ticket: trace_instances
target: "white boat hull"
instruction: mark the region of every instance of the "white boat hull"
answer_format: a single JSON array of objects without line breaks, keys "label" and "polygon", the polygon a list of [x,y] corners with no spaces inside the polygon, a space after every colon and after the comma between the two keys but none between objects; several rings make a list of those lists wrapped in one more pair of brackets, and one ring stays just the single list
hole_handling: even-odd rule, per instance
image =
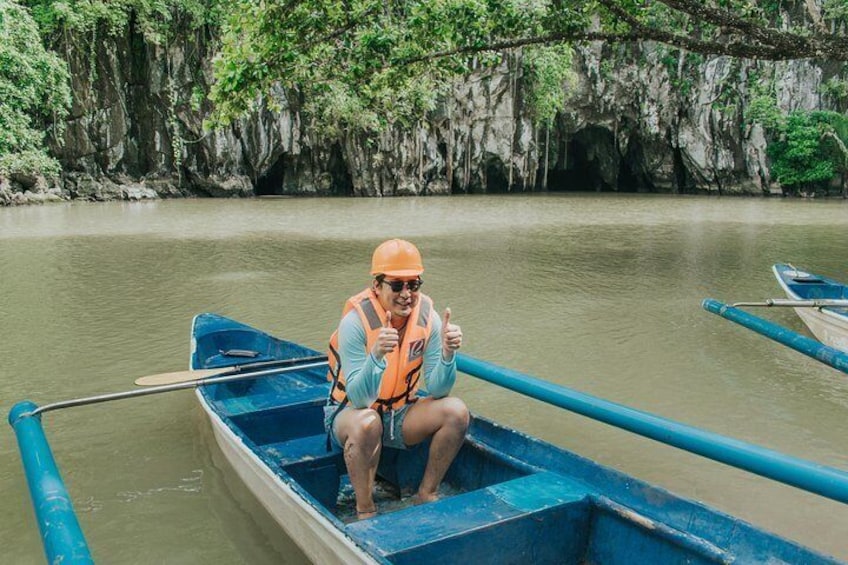
[{"label": "white boat hull", "polygon": [[819,308],[794,308],[797,314],[807,326],[816,338],[824,344],[848,353],[848,318],[833,312]]},{"label": "white boat hull", "polygon": [[[793,309],[817,339],[824,344],[848,353],[848,316],[837,312],[825,307],[804,307]],[[778,274],[777,279],[787,297],[793,300],[801,300],[805,299],[791,290]]]},{"label": "white boat hull", "polygon": [[208,405],[202,395],[196,392],[198,399],[209,419],[217,443],[225,457],[242,481],[288,535],[304,552],[312,562],[324,564],[377,563],[373,559],[268,468],[218,416]]}]

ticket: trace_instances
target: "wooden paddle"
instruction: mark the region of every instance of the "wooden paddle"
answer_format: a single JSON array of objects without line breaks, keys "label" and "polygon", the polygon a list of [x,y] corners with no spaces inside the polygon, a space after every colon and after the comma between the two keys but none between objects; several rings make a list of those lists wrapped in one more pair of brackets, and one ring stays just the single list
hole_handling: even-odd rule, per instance
[{"label": "wooden paddle", "polygon": [[286,367],[297,364],[327,361],[327,356],[313,356],[307,357],[283,360],[268,361],[208,369],[190,370],[162,373],[140,377],[134,381],[137,386],[157,386],[201,380],[215,376],[221,376],[235,374],[243,375],[275,367]]},{"label": "wooden paddle", "polygon": [[[21,413],[16,415],[15,421],[27,417],[32,417],[49,411],[113,401],[194,388],[214,384],[257,378],[266,375],[278,375],[289,372],[326,366],[327,358],[323,356],[317,356],[283,361],[267,362],[254,364],[253,368],[240,373],[208,376],[204,378],[190,378],[184,381],[132,390],[61,401],[38,407],[31,411]],[[206,374],[210,371],[219,373],[224,369],[232,369],[226,367],[217,369],[169,373],[165,375],[182,375],[194,377],[200,374]],[[278,363],[277,367],[269,367],[268,363]],[[290,366],[279,366],[280,363],[286,363]],[[157,374],[150,377],[158,377]]]},{"label": "wooden paddle", "polygon": [[729,305],[732,307],[809,307],[813,308],[828,307],[848,307],[848,299],[817,299],[803,300],[781,299],[768,299],[761,302],[739,302]]}]

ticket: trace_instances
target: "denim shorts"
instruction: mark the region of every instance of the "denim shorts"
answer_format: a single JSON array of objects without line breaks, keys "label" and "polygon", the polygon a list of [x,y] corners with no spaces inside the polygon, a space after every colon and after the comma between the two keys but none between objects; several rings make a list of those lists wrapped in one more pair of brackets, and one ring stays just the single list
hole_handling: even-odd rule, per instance
[{"label": "denim shorts", "polygon": [[[412,404],[404,404],[404,405],[392,411],[387,411],[382,414],[383,435],[382,436],[382,446],[400,449],[409,449],[403,442],[402,427],[407,410]],[[338,409],[338,405],[324,405],[324,424],[325,430],[330,436],[334,445],[340,448],[342,447],[335,434],[335,429],[330,434],[330,427]],[[350,407],[345,407],[342,411],[355,409]]]}]

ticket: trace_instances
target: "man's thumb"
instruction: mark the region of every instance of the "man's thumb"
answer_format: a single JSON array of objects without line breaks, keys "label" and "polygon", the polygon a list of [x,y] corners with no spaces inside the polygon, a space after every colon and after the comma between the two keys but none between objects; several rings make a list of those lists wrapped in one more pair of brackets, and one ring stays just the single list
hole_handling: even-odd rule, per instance
[{"label": "man's thumb", "polygon": [[449,307],[445,309],[443,317],[443,328],[447,328],[448,325],[450,321],[451,314],[451,310]]},{"label": "man's thumb", "polygon": [[391,311],[387,311],[386,316],[386,322],[385,326],[386,328],[391,327],[392,314]]}]

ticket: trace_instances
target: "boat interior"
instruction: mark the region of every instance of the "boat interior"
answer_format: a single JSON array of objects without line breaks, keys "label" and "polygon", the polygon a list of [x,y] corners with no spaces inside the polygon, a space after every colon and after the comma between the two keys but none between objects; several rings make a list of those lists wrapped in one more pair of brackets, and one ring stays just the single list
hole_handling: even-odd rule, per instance
[{"label": "boat interior", "polygon": [[801,271],[790,269],[778,269],[778,272],[785,283],[800,299],[844,299],[848,298],[848,286],[843,285],[832,280],[814,275]]},{"label": "boat interior", "polygon": [[[446,497],[424,505],[378,502],[378,517],[350,522],[343,497],[352,497],[343,456],[338,448],[328,449],[323,424],[323,408],[328,390],[321,370],[226,385],[214,385],[213,405],[276,474],[293,479],[300,494],[374,555],[394,563],[443,562],[461,559],[476,562],[485,554],[487,563],[587,563],[600,564],[633,563],[635,548],[653,563],[729,563],[734,557],[710,541],[645,514],[611,497],[608,487],[603,495],[596,482],[618,478],[615,473],[591,468],[594,464],[481,418],[474,418],[466,442],[445,477]],[[416,489],[427,459],[428,445],[420,445],[408,450],[383,449],[378,476],[400,502]],[[633,483],[624,487],[639,491],[644,485]],[[611,476],[586,478],[590,471]],[[489,555],[496,546],[497,555]]]},{"label": "boat interior", "polygon": [[[354,521],[351,510],[352,494],[341,450],[329,446],[323,423],[323,408],[329,391],[325,368],[311,368],[276,376],[205,386],[201,390],[216,413],[268,467],[335,526],[368,551],[377,561],[396,563],[441,563],[445,562],[618,564],[623,563],[727,563],[780,553],[788,562],[803,562],[806,555],[802,546],[793,546],[801,553],[788,555],[785,547],[777,549],[773,538],[743,522],[506,427],[474,416],[466,440],[444,479],[442,499],[414,506],[407,497],[416,489],[428,457],[427,443],[403,451],[384,447],[377,476],[391,498],[378,501],[378,516]],[[228,332],[227,347],[258,352],[253,360],[298,358],[313,355],[317,352],[285,341],[253,342],[250,331],[234,343],[232,332]],[[233,365],[225,349],[219,348],[212,333],[198,342],[193,363],[203,367]]]}]

